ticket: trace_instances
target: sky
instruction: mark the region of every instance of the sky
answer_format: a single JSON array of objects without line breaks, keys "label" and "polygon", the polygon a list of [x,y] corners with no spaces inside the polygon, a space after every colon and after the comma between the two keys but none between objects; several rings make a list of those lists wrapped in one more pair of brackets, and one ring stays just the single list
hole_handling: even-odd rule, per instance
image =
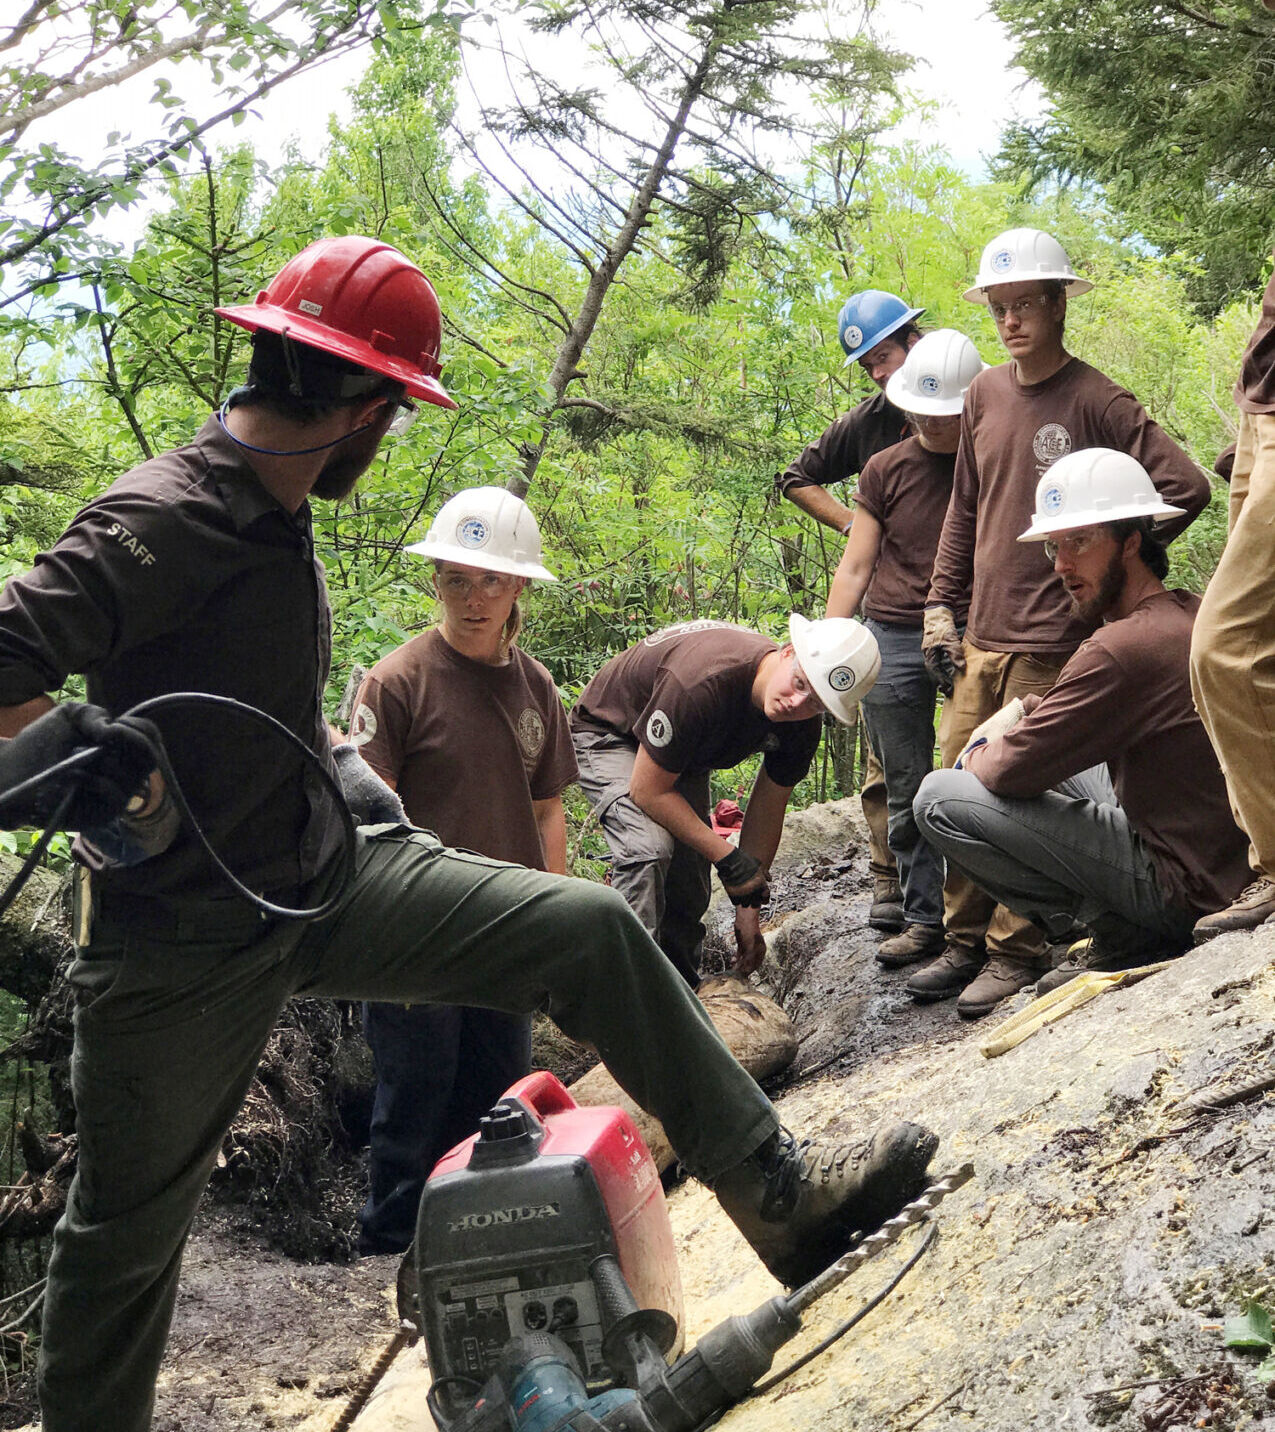
[{"label": "sky", "polygon": [[[1023,75],[1010,67],[1010,42],[983,0],[878,0],[877,23],[884,37],[919,60],[906,83],[914,92],[941,105],[937,112],[912,113],[899,128],[898,137],[944,145],[960,168],[976,179],[983,176],[1001,129],[1011,117],[1030,117],[1040,110],[1039,94]],[[210,136],[214,145],[250,142],[267,165],[278,161],[293,143],[306,158],[319,159],[325,143],[328,115],[349,113],[344,90],[357,79],[371,52],[365,50],[329,63],[293,80],[265,98],[239,127],[224,126]],[[34,127],[26,138],[50,138],[85,159],[95,159],[94,148],[111,129],[131,130],[139,137],[151,132],[145,104],[153,86],[153,73],[134,83],[130,92],[113,90],[76,105],[73,111],[45,122],[44,133]],[[116,213],[106,223],[111,237],[126,241],[140,234],[145,215],[142,205]],[[182,69],[173,78],[177,92],[194,99],[211,97],[213,87],[196,70]]]},{"label": "sky", "polygon": [[[900,137],[940,143],[948,149],[959,167],[973,178],[983,177],[1003,126],[1012,118],[1031,118],[1041,111],[1040,91],[1011,65],[1011,44],[1002,26],[988,11],[987,0],[879,0],[878,21],[883,37],[919,60],[906,84],[942,107],[937,117],[908,119],[900,128]],[[316,158],[323,141],[324,122],[329,111],[342,112],[340,91],[357,77],[365,58],[352,56],[295,81],[260,107],[261,119],[252,119],[236,130],[236,138],[250,139],[266,159],[278,158],[292,137],[309,156]],[[296,123],[303,114],[312,121],[303,129]]]},{"label": "sky", "polygon": [[990,13],[985,0],[882,0],[878,13],[884,31],[899,49],[917,56],[919,63],[906,82],[912,89],[942,104],[938,118],[903,125],[905,137],[939,143],[949,150],[958,166],[975,179],[985,177],[987,160],[996,152],[1000,130],[1013,118],[1030,119],[1042,114],[1042,96],[1037,86],[1011,67],[1012,47],[1003,27]]}]

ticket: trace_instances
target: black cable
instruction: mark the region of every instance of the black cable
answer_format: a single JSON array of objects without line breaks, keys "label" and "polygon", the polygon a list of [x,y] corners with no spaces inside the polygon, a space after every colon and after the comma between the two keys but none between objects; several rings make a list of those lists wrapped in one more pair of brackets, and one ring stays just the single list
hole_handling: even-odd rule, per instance
[{"label": "black cable", "polygon": [[[6,912],[26,883],[35,867],[47,849],[54,835],[61,827],[61,823],[76,793],[75,788],[71,786],[65,793],[53,815],[25,860],[0,897],[0,917]],[[49,773],[45,772],[39,777],[25,782],[14,790],[27,789],[45,779]],[[75,760],[84,753],[78,752],[69,760]],[[67,765],[69,761],[60,764]]]},{"label": "black cable", "polygon": [[[355,826],[339,784],[314,751],[293,732],[268,713],[233,698],[205,693],[170,693],[148,699],[123,714],[136,717],[178,706],[208,706],[237,712],[283,736],[318,773],[332,795],[343,824],[343,840],[340,876],[335,892],[318,906],[297,908],[278,905],[251,891],[233,874],[215,852],[187,804],[161,740],[155,747],[156,764],[182,819],[188,825],[216,870],[242,900],[274,918],[313,921],[333,913],[345,896],[354,878]],[[0,917],[9,908],[62,824],[76,792],[70,785],[19,871],[0,895]],[[84,748],[0,795],[0,806],[55,777],[91,763],[97,756],[97,747]]]},{"label": "black cable", "polygon": [[481,1392],[483,1385],[479,1380],[462,1374],[453,1374],[439,1377],[432,1382],[426,1394],[427,1409],[441,1432],[446,1432],[456,1419],[448,1416],[442,1412],[438,1398],[439,1390],[446,1385],[458,1383],[463,1384],[473,1393]]},{"label": "black cable", "polygon": [[226,866],[212,848],[186,802],[161,742],[157,754],[160,770],[181,816],[188,824],[215,868],[243,900],[264,913],[278,918],[311,921],[319,919],[335,910],[343,899],[354,877],[355,837],[354,822],[339,784],[310,747],[274,717],[248,704],[229,697],[204,693],[170,693],[142,702],[124,714],[131,716],[140,716],[182,705],[210,706],[233,711],[256,720],[283,737],[297,749],[319,774],[333,796],[343,824],[343,843],[341,873],[336,892],[318,906],[302,908],[280,906],[249,890]]},{"label": "black cable", "polygon": [[767,1392],[799,1370],[835,1343],[885,1300],[932,1246],[938,1235],[938,1225],[933,1222],[922,1244],[909,1258],[884,1288],[816,1345],[780,1371],[751,1389],[746,1397],[751,1398]]}]

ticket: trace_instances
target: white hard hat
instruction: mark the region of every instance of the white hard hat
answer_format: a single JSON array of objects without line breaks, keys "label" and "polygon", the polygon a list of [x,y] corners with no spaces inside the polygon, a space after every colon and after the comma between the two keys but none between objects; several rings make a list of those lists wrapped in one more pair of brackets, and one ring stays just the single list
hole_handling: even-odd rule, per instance
[{"label": "white hard hat", "polygon": [[986,289],[996,285],[1036,280],[1056,280],[1066,282],[1065,293],[1068,298],[1087,292],[1094,286],[1089,280],[1077,276],[1062,245],[1049,234],[1034,228],[1015,228],[997,235],[984,248],[977,277],[963,295],[966,300],[987,305]]},{"label": "white hard hat", "polygon": [[848,618],[827,618],[811,621],[794,612],[789,619],[789,635],[799,664],[821,703],[839,721],[847,725],[854,721],[858,702],[875,682],[882,662],[877,642],[865,625]]},{"label": "white hard hat", "polygon": [[408,546],[405,550],[439,561],[450,561],[482,569],[550,581],[558,580],[542,563],[542,550],[538,524],[527,504],[504,488],[485,486],[465,490],[452,497],[439,510],[424,541]]},{"label": "white hard hat", "polygon": [[965,391],[974,377],[986,367],[970,339],[955,329],[941,329],[923,335],[910,349],[904,362],[888,379],[885,390],[886,396],[894,405],[905,412],[936,416],[949,416],[961,413]]},{"label": "white hard hat", "polygon": [[1163,502],[1144,467],[1129,454],[1108,448],[1091,448],[1071,452],[1055,462],[1036,485],[1035,510],[1030,527],[1018,537],[1019,542],[1042,541],[1060,531],[1137,518],[1147,518],[1156,521],[1184,514],[1185,509]]}]

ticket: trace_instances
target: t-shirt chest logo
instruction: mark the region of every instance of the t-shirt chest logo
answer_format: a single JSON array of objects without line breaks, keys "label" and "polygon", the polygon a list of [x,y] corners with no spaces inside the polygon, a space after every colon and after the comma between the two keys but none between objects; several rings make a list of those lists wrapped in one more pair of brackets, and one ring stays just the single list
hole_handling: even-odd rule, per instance
[{"label": "t-shirt chest logo", "polygon": [[539,712],[532,708],[525,708],[518,718],[516,730],[520,747],[525,758],[529,761],[534,761],[540,754],[543,749],[546,734],[545,723]]},{"label": "t-shirt chest logo", "polygon": [[1034,436],[1032,446],[1034,455],[1040,464],[1048,466],[1072,450],[1072,439],[1067,429],[1059,423],[1049,423],[1042,426]]},{"label": "t-shirt chest logo", "polygon": [[375,713],[367,704],[359,703],[353,717],[350,730],[349,743],[356,747],[361,747],[371,741],[377,733],[378,725]]},{"label": "t-shirt chest logo", "polygon": [[666,747],[671,741],[674,733],[673,723],[664,711],[657,709],[652,713],[647,722],[646,733],[648,743],[652,746],[658,748]]}]

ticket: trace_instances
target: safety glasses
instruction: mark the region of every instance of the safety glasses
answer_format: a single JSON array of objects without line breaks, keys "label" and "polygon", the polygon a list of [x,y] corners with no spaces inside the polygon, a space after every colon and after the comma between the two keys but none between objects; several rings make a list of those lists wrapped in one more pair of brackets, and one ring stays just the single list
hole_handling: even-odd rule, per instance
[{"label": "safety glasses", "polygon": [[399,398],[396,404],[396,412],[387,429],[387,435],[396,438],[402,437],[409,431],[416,421],[419,415],[419,409],[417,403],[405,398]]},{"label": "safety glasses", "polygon": [[1042,544],[1045,555],[1049,562],[1053,563],[1061,552],[1072,558],[1081,556],[1093,548],[1103,534],[1103,528],[1093,528],[1087,530],[1051,539],[1046,539]]}]

